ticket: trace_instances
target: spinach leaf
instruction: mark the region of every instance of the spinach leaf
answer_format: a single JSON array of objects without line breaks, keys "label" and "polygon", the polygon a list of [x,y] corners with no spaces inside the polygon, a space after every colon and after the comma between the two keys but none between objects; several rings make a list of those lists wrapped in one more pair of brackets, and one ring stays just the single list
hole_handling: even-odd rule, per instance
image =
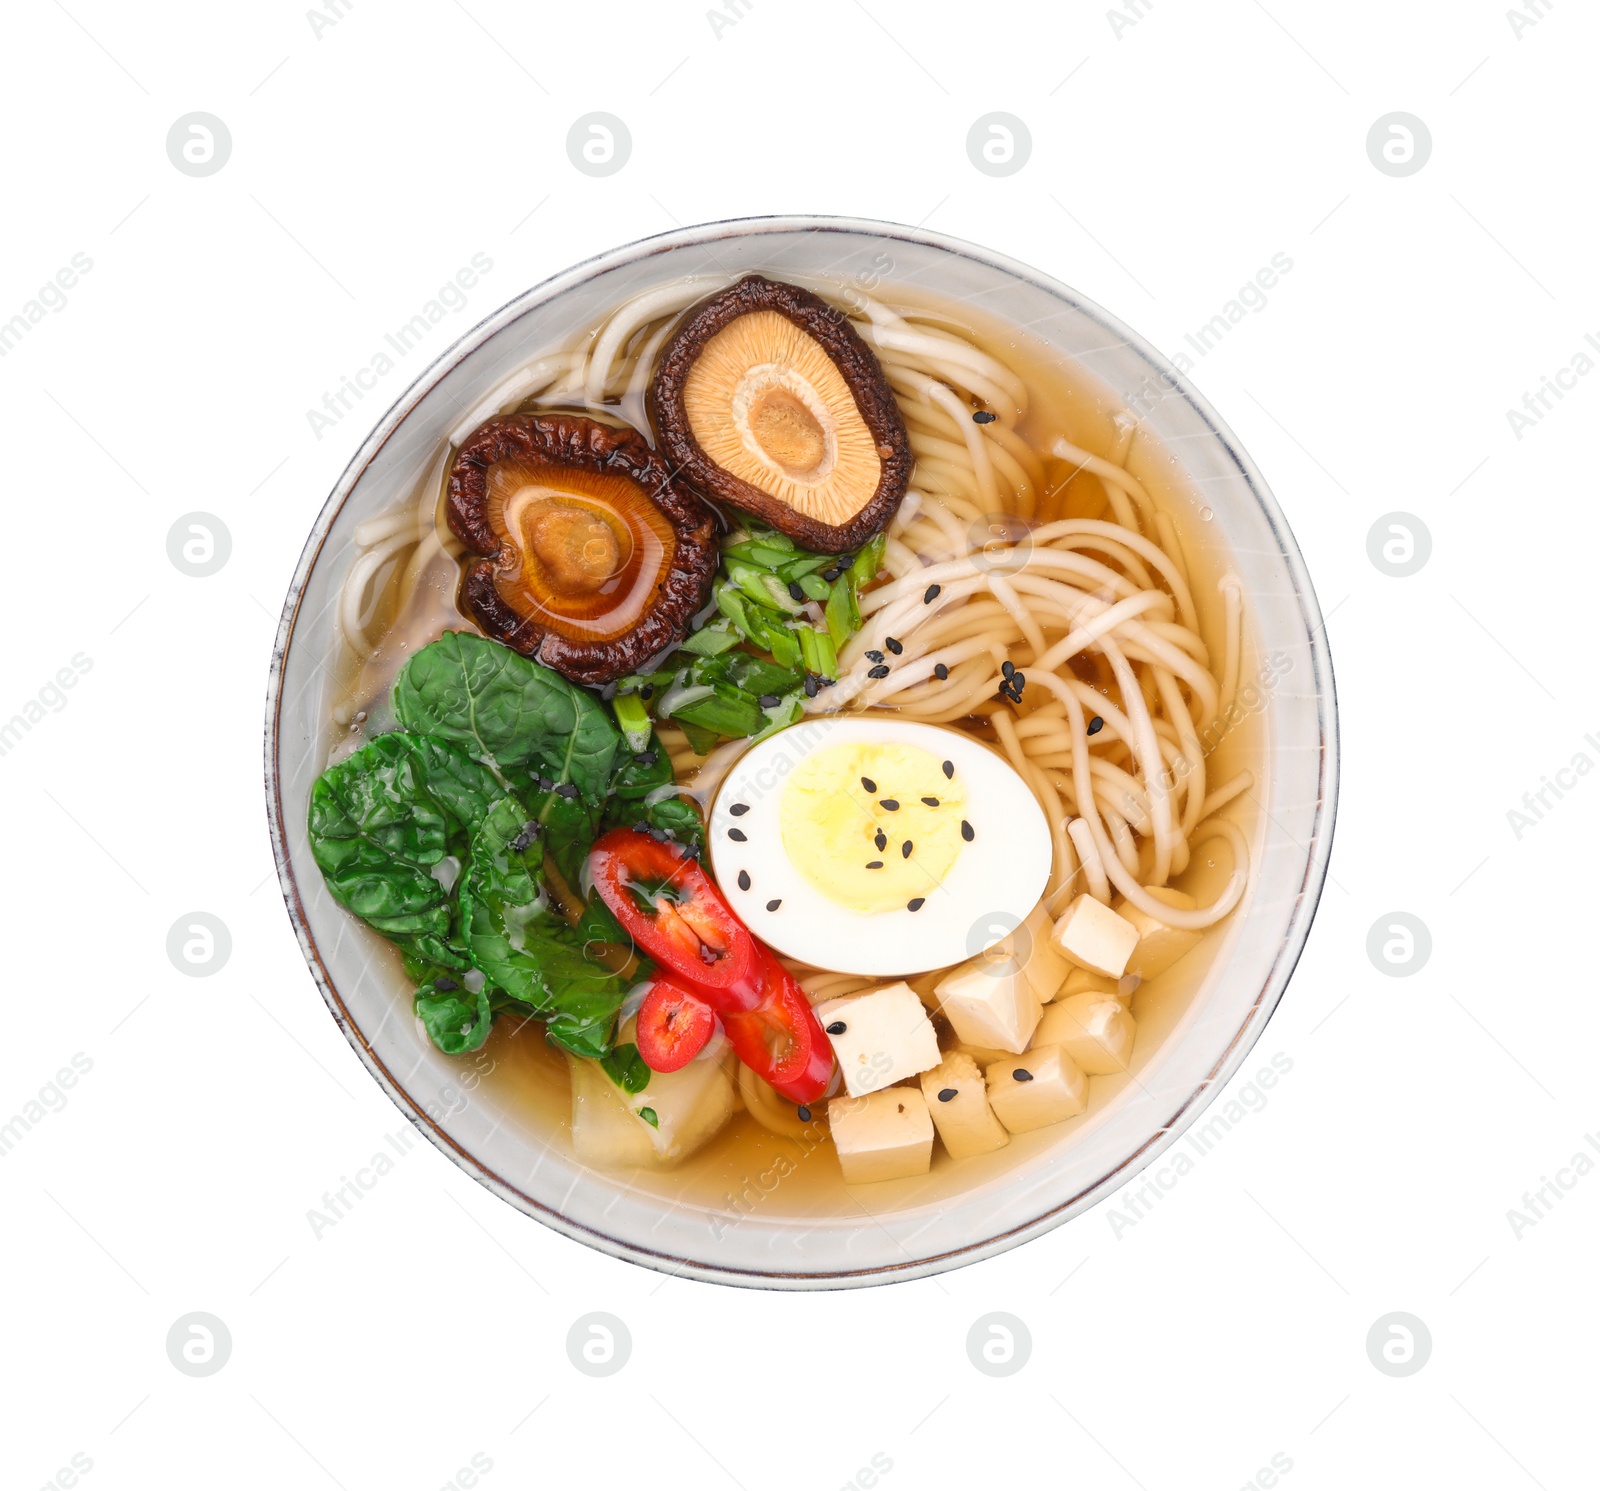
[{"label": "spinach leaf", "polygon": [[601,823],[602,831],[621,826],[636,827],[642,824],[646,829],[664,832],[691,850],[697,858],[702,856],[705,828],[698,811],[690,799],[673,796],[648,804],[615,798],[608,806]]},{"label": "spinach leaf", "polygon": [[674,775],[670,757],[653,732],[647,747],[638,753],[626,753],[621,760],[611,782],[611,792],[613,796],[627,800],[635,800],[643,797],[656,788],[671,783]]},{"label": "spinach leaf", "polygon": [[[452,932],[452,890],[459,868],[446,860],[466,856],[470,839],[501,792],[490,773],[444,742],[398,732],[380,736],[321,775],[313,787],[307,822],[311,851],[335,899],[380,931],[395,938],[449,939]],[[430,946],[421,956],[436,958]]]},{"label": "spinach leaf", "polygon": [[494,641],[461,632],[448,632],[413,655],[396,680],[393,692],[394,712],[407,730],[445,739],[496,770],[508,787],[517,773],[536,774],[576,787],[584,799],[597,805],[604,800],[622,741],[608,710],[594,696],[541,665]]},{"label": "spinach leaf", "polygon": [[617,1046],[608,1054],[600,1060],[600,1064],[614,1083],[630,1094],[635,1094],[645,1089],[650,1079],[651,1070],[643,1060],[636,1044],[626,1043]]},{"label": "spinach leaf", "polygon": [[414,1007],[434,1044],[445,1054],[460,1055],[479,1049],[487,1040],[493,1020],[490,997],[486,987],[473,994],[466,991],[438,992],[430,984],[416,991]]},{"label": "spinach leaf", "polygon": [[499,989],[548,1022],[548,1038],[584,1055],[602,1055],[608,1050],[616,1013],[628,987],[624,980],[587,954],[585,936],[567,924],[552,907],[537,873],[542,849],[537,839],[527,842],[525,809],[510,796],[493,807],[473,842],[471,861],[460,890],[463,937],[475,965]]}]

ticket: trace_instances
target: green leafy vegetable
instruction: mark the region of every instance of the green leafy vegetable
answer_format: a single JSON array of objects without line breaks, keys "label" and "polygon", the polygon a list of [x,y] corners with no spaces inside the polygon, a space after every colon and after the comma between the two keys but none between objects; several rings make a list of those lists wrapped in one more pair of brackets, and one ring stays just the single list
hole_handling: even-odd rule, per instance
[{"label": "green leafy vegetable", "polygon": [[464,990],[457,992],[438,992],[428,986],[417,991],[414,1002],[415,1013],[422,1021],[435,1045],[445,1054],[458,1055],[477,1050],[486,1042],[492,1026],[493,1014],[488,988],[480,989],[475,995]]},{"label": "green leafy vegetable", "polygon": [[615,1084],[630,1094],[636,1094],[647,1087],[651,1074],[650,1069],[644,1062],[636,1044],[627,1043],[616,1046],[600,1063]]},{"label": "green leafy vegetable", "polygon": [[639,1109],[637,1116],[641,1119],[655,1128],[659,1128],[659,1117],[653,1108],[647,1106]]},{"label": "green leafy vegetable", "polygon": [[475,966],[504,993],[547,1021],[547,1037],[581,1055],[602,1056],[608,1048],[615,1016],[628,987],[623,979],[589,954],[586,938],[555,912],[537,874],[542,858],[542,844],[525,833],[526,811],[514,798],[504,798],[493,807],[472,843],[470,864],[460,889],[462,932]]},{"label": "green leafy vegetable", "polygon": [[[335,899],[378,930],[396,938],[433,939],[440,948],[452,932],[451,891],[471,837],[501,791],[490,773],[444,742],[397,732],[380,736],[324,773],[313,786],[307,822],[311,851]],[[421,955],[435,960],[434,942]]]},{"label": "green leafy vegetable", "polygon": [[516,772],[538,775],[575,786],[584,798],[597,804],[603,799],[622,740],[618,729],[600,700],[552,671],[498,643],[466,633],[449,632],[413,655],[397,678],[392,696],[396,715],[408,731],[448,740],[485,765],[492,763],[509,786]]}]

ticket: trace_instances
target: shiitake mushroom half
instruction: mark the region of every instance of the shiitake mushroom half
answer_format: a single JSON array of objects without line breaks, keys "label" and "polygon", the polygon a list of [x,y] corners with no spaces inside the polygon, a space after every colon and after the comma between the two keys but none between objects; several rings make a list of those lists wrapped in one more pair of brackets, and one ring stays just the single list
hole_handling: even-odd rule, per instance
[{"label": "shiitake mushroom half", "polygon": [[806,289],[751,274],[690,310],[662,351],[650,398],[659,445],[673,466],[711,498],[758,517],[812,551],[839,553],[859,546],[886,524],[908,488],[914,462],[904,421],[879,361],[840,311]]},{"label": "shiitake mushroom half", "polygon": [[684,638],[694,614],[705,605],[718,557],[713,515],[636,432],[575,415],[518,414],[491,419],[472,432],[460,448],[449,478],[447,513],[449,526],[474,557],[464,566],[457,604],[485,633],[582,684],[602,684],[623,677]]}]

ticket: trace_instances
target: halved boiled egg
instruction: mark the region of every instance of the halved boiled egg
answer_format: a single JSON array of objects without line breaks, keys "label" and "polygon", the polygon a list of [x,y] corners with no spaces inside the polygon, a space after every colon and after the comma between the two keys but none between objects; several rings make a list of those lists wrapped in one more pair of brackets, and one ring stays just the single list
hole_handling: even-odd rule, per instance
[{"label": "halved boiled egg", "polygon": [[869,716],[808,720],[756,744],[730,771],[713,804],[710,823],[711,860],[720,888],[746,925],[776,951],[821,968],[864,975],[911,974],[950,966],[985,950],[1034,910],[1047,884],[1053,854],[1047,822],[1034,796],[1010,765],[972,736],[938,726]]}]

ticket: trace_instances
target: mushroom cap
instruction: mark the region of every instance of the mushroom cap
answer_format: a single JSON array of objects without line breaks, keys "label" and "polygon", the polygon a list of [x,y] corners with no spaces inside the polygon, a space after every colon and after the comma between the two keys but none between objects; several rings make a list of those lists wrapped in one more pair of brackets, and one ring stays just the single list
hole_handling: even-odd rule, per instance
[{"label": "mushroom cap", "polygon": [[914,461],[902,414],[879,361],[843,313],[807,289],[752,274],[690,309],[663,349],[651,391],[652,415],[661,449],[676,470],[713,499],[756,516],[814,552],[844,553],[864,543],[887,523],[909,487]]},{"label": "mushroom cap", "polygon": [[570,414],[517,414],[491,419],[472,432],[460,447],[450,474],[446,507],[449,527],[474,557],[464,564],[457,604],[490,637],[582,684],[599,685],[623,677],[685,638],[692,618],[706,603],[718,558],[714,516],[637,431]]}]

